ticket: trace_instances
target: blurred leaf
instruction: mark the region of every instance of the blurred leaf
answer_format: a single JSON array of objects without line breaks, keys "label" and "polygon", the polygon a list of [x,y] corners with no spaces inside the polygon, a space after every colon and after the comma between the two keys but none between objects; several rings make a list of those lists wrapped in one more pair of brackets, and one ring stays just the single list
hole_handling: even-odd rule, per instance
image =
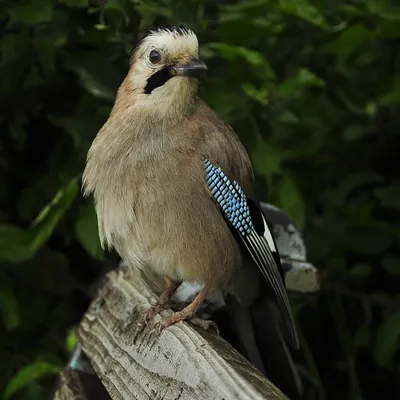
[{"label": "blurred leaf", "polygon": [[369,101],[366,106],[365,109],[365,113],[370,117],[374,117],[376,115],[377,111],[377,104],[375,102],[371,101]]},{"label": "blurred leaf", "polygon": [[111,29],[110,28],[110,27],[106,25],[102,24],[96,24],[94,27],[98,30],[100,31],[105,30]]},{"label": "blurred leaf", "polygon": [[400,211],[400,183],[394,183],[385,187],[381,187],[374,190],[374,194],[383,207],[391,208]]},{"label": "blurred leaf", "polygon": [[73,68],[78,75],[82,83],[86,90],[96,97],[104,98],[110,100],[115,100],[115,93],[108,88],[106,84],[102,81],[96,78],[91,72],[80,66],[76,66]]},{"label": "blurred leaf", "polygon": [[18,304],[14,294],[11,290],[7,289],[0,289],[0,311],[2,315],[3,319],[4,327],[5,325],[7,331],[11,331],[18,327],[20,320],[20,316]]},{"label": "blurred leaf", "polygon": [[105,9],[113,9],[118,10],[125,14],[128,9],[133,6],[130,4],[133,3],[129,0],[108,0],[105,5]]},{"label": "blurred leaf", "polygon": [[292,14],[313,24],[323,28],[327,28],[327,24],[324,17],[316,7],[306,0],[280,0],[278,6],[281,11],[287,13]]},{"label": "blurred leaf", "polygon": [[17,226],[2,224],[0,226],[0,262],[21,262],[26,260],[30,258],[33,254],[33,252],[29,245],[29,237],[28,232]]},{"label": "blurred leaf", "polygon": [[238,119],[243,118],[243,115],[245,115],[247,98],[244,96],[242,91],[224,91],[218,90],[218,86],[214,90],[210,90],[202,96],[206,102],[213,108],[217,111],[220,116],[230,123],[234,123]]},{"label": "blurred leaf", "polygon": [[355,276],[364,277],[370,275],[372,272],[372,267],[370,264],[362,263],[358,263],[360,264],[356,264],[350,271],[350,274]]},{"label": "blurred leaf", "polygon": [[99,238],[97,216],[94,208],[92,204],[84,208],[84,209],[76,223],[76,233],[79,240],[81,244],[90,255],[94,258],[101,260],[103,259],[103,250],[102,250]]},{"label": "blurred leaf", "polygon": [[278,197],[278,205],[292,217],[299,229],[304,229],[305,223],[306,213],[306,209],[303,197],[302,196],[295,181],[287,174],[283,175],[283,176],[277,189]]},{"label": "blurred leaf", "polygon": [[50,75],[54,70],[55,54],[55,50],[53,40],[53,38],[48,38],[41,35],[35,42],[35,47],[37,51],[42,72],[46,75]]},{"label": "blurred leaf", "polygon": [[400,77],[396,76],[391,83],[390,86],[389,90],[383,95],[379,98],[378,103],[379,105],[384,106],[391,106],[396,105],[400,103]]},{"label": "blurred leaf", "polygon": [[91,94],[96,97],[114,101],[118,86],[121,82],[122,78],[119,73],[113,65],[104,59],[100,52],[92,52],[89,57],[87,54],[77,52],[71,57],[69,57],[67,62],[68,68],[75,72],[78,76],[83,87]]},{"label": "blurred leaf", "polygon": [[79,148],[85,143],[85,139],[88,133],[94,133],[94,128],[96,127],[93,115],[80,115],[74,114],[68,117],[59,117],[51,115],[48,115],[48,119],[55,125],[63,129],[70,135],[73,140],[76,147]]},{"label": "blurred leaf", "polygon": [[53,14],[53,9],[52,5],[51,0],[37,0],[33,1],[25,0],[20,0],[17,2],[13,2],[11,8],[7,8],[7,12],[10,18],[10,23],[18,23],[33,24],[51,21]]},{"label": "blurred leaf", "polygon": [[289,111],[284,111],[279,114],[275,116],[279,123],[284,124],[291,124],[289,125],[295,124],[299,124],[301,121],[295,114]]},{"label": "blurred leaf", "polygon": [[396,21],[400,20],[400,7],[399,3],[395,0],[366,0],[366,4],[371,13],[373,13],[390,20],[396,20]]},{"label": "blurred leaf", "polygon": [[311,71],[306,68],[300,68],[296,73],[296,74],[288,78],[288,79],[278,86],[278,93],[282,96],[289,96],[298,91],[306,87],[321,87],[325,86],[324,81],[314,75]]},{"label": "blurred leaf", "polygon": [[364,9],[366,8],[350,4],[343,4],[343,2],[340,6],[340,11],[347,15],[345,16],[358,17],[364,17],[369,13]]},{"label": "blurred leaf", "polygon": [[268,88],[265,86],[260,89],[258,89],[253,85],[251,83],[247,83],[241,86],[244,92],[248,97],[265,106],[266,105],[268,104]]},{"label": "blurred leaf", "polygon": [[390,274],[394,276],[400,276],[400,258],[389,254],[383,257],[382,263],[382,267]]},{"label": "blurred leaf", "polygon": [[255,172],[258,174],[266,176],[272,176],[273,174],[281,172],[282,168],[282,162],[288,157],[290,153],[283,149],[275,147],[270,144],[266,142],[258,143],[258,146],[253,149],[252,154],[252,159]]},{"label": "blurred leaf", "polygon": [[22,394],[19,397],[20,400],[42,400],[46,398],[48,398],[48,392],[47,388],[43,385],[42,385],[37,382],[32,382],[25,387]]},{"label": "blurred leaf", "polygon": [[203,46],[203,50],[210,52],[213,50],[220,56],[228,61],[243,60],[253,67],[255,67],[262,70],[267,78],[273,78],[275,75],[270,65],[267,60],[262,54],[258,52],[241,46],[237,46],[224,43],[219,43],[213,42],[207,44]]},{"label": "blurred leaf", "polygon": [[392,38],[399,37],[400,35],[400,26],[397,20],[390,20],[386,21],[383,21],[383,22],[379,28],[379,32],[380,36],[387,38]]},{"label": "blurred leaf", "polygon": [[20,369],[12,378],[7,385],[4,394],[4,399],[8,399],[14,394],[19,391],[30,383],[39,378],[46,375],[59,373],[62,369],[62,366],[47,363],[38,361],[28,365]]},{"label": "blurred leaf", "polygon": [[147,0],[145,1],[140,1],[135,5],[137,10],[142,17],[146,21],[152,21],[155,16],[171,17],[173,12],[171,8],[167,6],[163,6],[159,1],[153,0]]},{"label": "blurred leaf", "polygon": [[330,199],[331,203],[340,206],[346,204],[348,198],[354,191],[359,190],[364,187],[370,185],[377,184],[383,181],[383,178],[379,175],[375,173],[367,171],[369,172],[362,172],[358,173],[350,174],[343,178],[338,187],[333,190],[328,192]]},{"label": "blurred leaf", "polygon": [[26,50],[27,45],[26,42],[26,35],[20,32],[17,34],[13,34],[3,35],[0,45],[2,60],[1,58],[2,63],[13,61],[19,59],[21,55],[21,50]]},{"label": "blurred leaf", "polygon": [[400,343],[400,313],[396,312],[386,317],[378,328],[374,344],[373,353],[375,359],[378,364],[383,367],[389,366],[393,360],[397,351],[398,351]]},{"label": "blurred leaf", "polygon": [[70,7],[78,7],[82,8],[86,7],[89,3],[89,0],[57,0],[60,2],[65,4]]},{"label": "blurred leaf", "polygon": [[374,33],[361,25],[353,25],[344,30],[339,36],[325,48],[331,52],[338,53],[350,52],[353,51],[374,37]]},{"label": "blurred leaf", "polygon": [[32,225],[29,231],[30,237],[30,249],[35,252],[47,241],[61,218],[72,203],[78,193],[77,179],[72,179],[64,188],[60,189],[52,200],[40,213]]},{"label": "blurred leaf", "polygon": [[78,342],[77,337],[74,331],[70,331],[67,336],[66,341],[66,347],[68,352],[71,353],[73,352]]},{"label": "blurred leaf", "polygon": [[358,125],[349,125],[344,129],[343,134],[343,139],[348,142],[353,142],[364,138],[367,134],[367,132],[364,126]]}]

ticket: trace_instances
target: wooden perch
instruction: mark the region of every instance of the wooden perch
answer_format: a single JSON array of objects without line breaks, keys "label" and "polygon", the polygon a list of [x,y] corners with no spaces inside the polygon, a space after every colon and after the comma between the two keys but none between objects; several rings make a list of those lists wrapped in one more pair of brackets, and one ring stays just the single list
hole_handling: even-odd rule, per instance
[{"label": "wooden perch", "polygon": [[[187,323],[180,323],[163,331],[160,335],[148,336],[152,325],[143,328],[142,323],[145,310],[150,306],[149,299],[156,298],[145,283],[126,268],[120,268],[109,273],[104,284],[85,315],[77,331],[79,341],[94,370],[112,399],[167,400],[228,400],[287,399],[284,395],[254,367],[217,334],[203,331],[194,327]],[[63,391],[71,387],[72,372],[64,371],[60,378],[53,399],[103,399],[103,396],[88,396],[83,389],[72,397],[63,397]],[[78,381],[83,379],[85,373],[80,371],[81,377],[74,377]],[[164,311],[162,315],[167,315],[172,311]]]},{"label": "wooden perch", "polygon": [[60,374],[56,383],[53,393],[52,400],[111,400],[111,398],[103,385],[97,376],[93,376],[73,369],[68,368]]}]

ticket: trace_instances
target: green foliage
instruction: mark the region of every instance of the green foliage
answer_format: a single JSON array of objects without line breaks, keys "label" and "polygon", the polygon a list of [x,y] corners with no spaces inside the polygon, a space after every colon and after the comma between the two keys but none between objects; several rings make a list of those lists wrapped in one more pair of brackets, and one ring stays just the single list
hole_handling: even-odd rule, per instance
[{"label": "green foliage", "polygon": [[52,382],[41,375],[58,371],[59,359],[66,360],[76,340],[69,333],[88,305],[83,290],[105,270],[93,205],[79,196],[80,178],[88,147],[109,114],[116,92],[128,69],[128,55],[133,43],[145,30],[159,24],[184,22],[197,32],[201,43],[200,54],[209,65],[209,73],[201,88],[201,96],[235,128],[253,159],[259,197],[285,209],[305,232],[309,258],[323,273],[325,287],[321,295],[293,300],[301,329],[302,347],[299,357],[306,385],[306,398],[380,398],[395,390],[400,368],[399,288],[400,280],[399,227],[400,195],[399,170],[400,82],[400,6],[393,0],[340,1],[302,0],[245,0],[218,2],[211,0],[174,1],[170,0],[31,0],[5,1],[0,14],[2,39],[0,45],[1,102],[0,129],[0,318],[4,331],[0,329],[0,391],[13,398],[34,399],[47,397]]},{"label": "green foliage", "polygon": [[322,28],[327,27],[327,24],[324,17],[318,9],[310,2],[306,0],[280,0],[279,3],[278,8],[280,11],[295,15],[296,16],[305,20]]},{"label": "green foliage", "polygon": [[17,301],[13,293],[8,289],[0,290],[0,310],[2,314],[3,323],[7,331],[11,331],[18,327],[20,320],[19,310],[18,306]]},{"label": "green foliage", "polygon": [[46,207],[42,209],[38,217],[34,221],[30,229],[29,233],[31,237],[30,247],[33,251],[37,251],[47,240],[55,228],[60,219],[71,204],[78,192],[77,182],[74,178],[67,186],[59,190],[50,203]]},{"label": "green foliage", "polygon": [[11,25],[20,23],[29,25],[30,24],[35,24],[43,22],[48,22],[52,20],[53,14],[53,8],[50,0],[40,0],[34,3],[28,0],[22,1],[22,2],[7,9],[7,13],[9,17],[9,24]]},{"label": "green foliage", "polygon": [[58,373],[62,370],[62,366],[58,365],[59,366],[54,365],[44,362],[35,362],[20,369],[16,374],[10,381],[7,386],[4,392],[4,400],[11,398],[12,395],[19,391],[33,381],[45,375]]},{"label": "green foliage", "polygon": [[85,207],[84,207],[79,218],[76,222],[76,233],[77,237],[81,244],[88,253],[93,257],[100,260],[103,259],[103,252],[100,244],[98,231],[97,218],[94,206],[91,204]]},{"label": "green foliage", "polygon": [[77,338],[75,334],[71,331],[68,335],[66,339],[66,347],[69,353],[72,353],[75,348],[75,347],[77,343]]},{"label": "green foliage", "polygon": [[379,365],[384,366],[390,366],[393,362],[395,355],[399,345],[400,339],[400,313],[398,312],[393,314],[387,315],[379,327],[376,335],[373,352],[376,361]]}]

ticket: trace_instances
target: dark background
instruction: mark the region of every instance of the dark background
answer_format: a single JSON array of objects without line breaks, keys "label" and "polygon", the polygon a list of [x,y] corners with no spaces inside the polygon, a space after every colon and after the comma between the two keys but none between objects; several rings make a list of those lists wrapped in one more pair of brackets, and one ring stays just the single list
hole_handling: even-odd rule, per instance
[{"label": "dark background", "polygon": [[98,244],[96,219],[92,205],[80,196],[80,178],[89,145],[109,114],[118,87],[127,71],[127,56],[134,42],[144,30],[160,24],[184,22],[199,35],[202,57],[209,66],[209,74],[202,87],[202,97],[236,129],[252,158],[258,182],[259,197],[286,210],[305,233],[309,259],[321,270],[325,285],[321,293],[314,296],[291,296],[302,339],[298,360],[306,387],[305,399],[365,399],[386,398],[392,390],[394,398],[399,397],[400,279],[399,242],[400,176],[400,4],[393,0],[344,1],[338,0],[253,0],[231,1],[193,0],[171,1],[10,0],[1,2],[0,19],[1,40],[0,87],[0,392],[8,399],[47,399],[57,372],[64,366],[76,339],[71,332],[88,305],[87,289],[94,279],[116,263],[117,257],[103,254]]}]

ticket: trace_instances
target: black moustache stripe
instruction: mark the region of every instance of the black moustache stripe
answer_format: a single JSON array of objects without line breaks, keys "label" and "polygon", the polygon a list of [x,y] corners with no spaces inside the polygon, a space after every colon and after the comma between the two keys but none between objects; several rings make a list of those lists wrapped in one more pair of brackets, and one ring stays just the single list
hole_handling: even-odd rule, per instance
[{"label": "black moustache stripe", "polygon": [[145,94],[149,94],[155,89],[158,87],[163,86],[169,79],[173,77],[169,71],[169,67],[166,67],[155,73],[149,78],[147,79],[147,83],[145,87],[144,92]]}]

